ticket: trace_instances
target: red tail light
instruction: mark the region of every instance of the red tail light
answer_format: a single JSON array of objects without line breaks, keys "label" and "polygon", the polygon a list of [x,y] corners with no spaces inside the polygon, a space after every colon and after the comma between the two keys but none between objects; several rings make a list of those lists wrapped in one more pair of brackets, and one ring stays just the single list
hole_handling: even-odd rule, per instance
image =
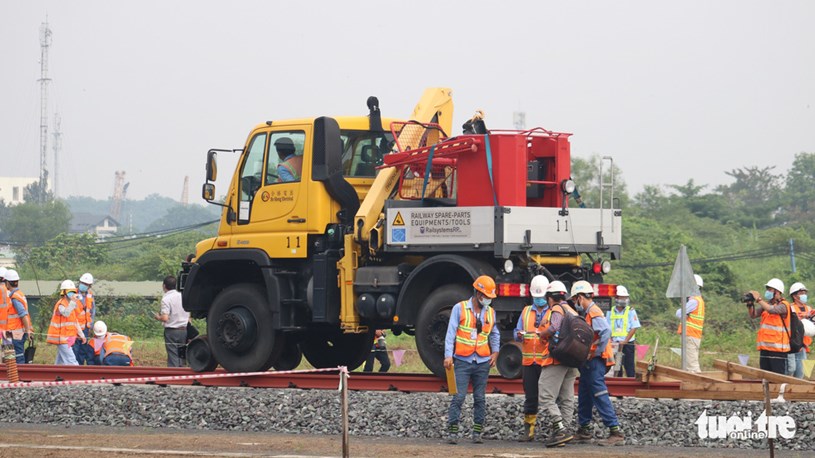
[{"label": "red tail light", "polygon": [[501,283],[497,285],[497,295],[505,297],[529,297],[529,289],[528,285],[524,283],[520,284],[510,283]]}]

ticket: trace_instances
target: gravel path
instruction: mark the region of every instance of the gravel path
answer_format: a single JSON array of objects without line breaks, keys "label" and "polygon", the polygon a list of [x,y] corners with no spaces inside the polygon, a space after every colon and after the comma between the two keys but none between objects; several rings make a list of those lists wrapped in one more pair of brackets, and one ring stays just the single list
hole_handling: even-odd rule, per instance
[{"label": "gravel path", "polygon": [[[10,389],[0,391],[0,418],[9,423],[113,426],[332,435],[340,434],[339,395],[334,391],[281,390],[237,388],[134,386],[70,386],[66,387]],[[751,415],[754,422],[762,414],[764,404],[756,402],[647,400],[628,398],[614,403],[627,437],[625,445],[732,448],[767,448],[765,439],[699,439],[695,422],[705,410],[709,416]],[[350,431],[352,435],[440,439],[445,429],[449,396],[442,394],[414,393],[350,392]],[[522,427],[521,397],[488,394],[488,418],[484,433],[485,439],[513,441]],[[774,416],[789,415],[796,423],[795,437],[776,439],[776,448],[815,451],[815,403],[773,404]],[[471,416],[471,400],[469,396],[463,415],[465,428],[469,428]],[[595,436],[602,437],[607,431],[595,420]]]}]

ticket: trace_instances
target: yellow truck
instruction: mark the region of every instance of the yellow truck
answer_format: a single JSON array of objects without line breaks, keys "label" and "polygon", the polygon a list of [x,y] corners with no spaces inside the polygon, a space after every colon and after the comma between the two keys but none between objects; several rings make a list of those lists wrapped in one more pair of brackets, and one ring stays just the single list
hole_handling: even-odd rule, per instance
[{"label": "yellow truck", "polygon": [[[407,121],[382,118],[376,97],[368,98],[368,116],[270,120],[254,127],[241,150],[209,150],[202,198],[223,208],[217,237],[198,242],[193,260],[184,263],[178,279],[184,306],[194,317],[207,319],[208,334],[191,342],[186,353],[191,367],[198,371],[212,370],[219,364],[231,372],[294,369],[304,357],[314,368],[359,367],[370,353],[375,328],[415,335],[418,352],[428,369],[441,376],[446,324],[454,304],[471,296],[473,279],[484,273],[495,278],[499,295],[493,303],[503,343],[498,370],[507,377],[518,376],[518,347],[511,344],[513,328],[524,304],[529,302],[527,284],[537,273],[569,283],[585,278],[600,286],[611,259],[620,258],[621,210],[613,208],[568,208],[569,196],[575,191],[570,176],[569,135],[535,128],[527,131],[489,131],[479,116],[465,123],[465,133],[451,138],[453,106],[450,88],[428,88]],[[241,156],[224,199],[216,202],[217,154],[234,152]]]}]

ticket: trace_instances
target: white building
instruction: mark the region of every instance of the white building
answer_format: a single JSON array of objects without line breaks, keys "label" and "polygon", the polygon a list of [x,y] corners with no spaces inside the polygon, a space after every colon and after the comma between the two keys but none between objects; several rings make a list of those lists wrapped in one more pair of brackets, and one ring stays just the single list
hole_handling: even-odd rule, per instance
[{"label": "white building", "polygon": [[0,198],[8,205],[16,205],[24,202],[24,191],[25,187],[38,181],[39,177],[0,177]]}]

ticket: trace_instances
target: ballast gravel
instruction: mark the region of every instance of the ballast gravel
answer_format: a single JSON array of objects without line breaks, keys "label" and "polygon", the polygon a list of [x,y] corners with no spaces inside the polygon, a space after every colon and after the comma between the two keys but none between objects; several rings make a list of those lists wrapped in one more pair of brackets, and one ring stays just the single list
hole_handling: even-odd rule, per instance
[{"label": "ballast gravel", "polygon": [[[341,434],[341,413],[339,392],[318,390],[150,386],[126,386],[72,386],[0,390],[0,417],[5,422],[213,430],[264,431],[280,433]],[[767,448],[767,440],[761,438],[757,424],[764,409],[764,403],[747,401],[686,401],[625,398],[612,400],[626,436],[625,445],[733,448]],[[446,430],[446,419],[450,398],[447,394],[382,392],[349,392],[350,434],[355,435],[442,438]],[[483,436],[488,440],[515,440],[522,429],[522,396],[487,395],[488,414]],[[793,438],[776,437],[776,448],[815,451],[815,403],[796,402],[792,403],[773,403],[773,417],[789,416],[796,425]],[[721,420],[744,423],[745,418],[751,422],[752,438],[700,438],[698,422],[703,412],[715,426]],[[472,424],[472,399],[469,395],[463,413],[462,425],[465,432]],[[597,439],[605,437],[607,433],[595,411],[594,432]],[[538,420],[538,439],[543,440],[547,431],[547,419],[540,413]]]}]

